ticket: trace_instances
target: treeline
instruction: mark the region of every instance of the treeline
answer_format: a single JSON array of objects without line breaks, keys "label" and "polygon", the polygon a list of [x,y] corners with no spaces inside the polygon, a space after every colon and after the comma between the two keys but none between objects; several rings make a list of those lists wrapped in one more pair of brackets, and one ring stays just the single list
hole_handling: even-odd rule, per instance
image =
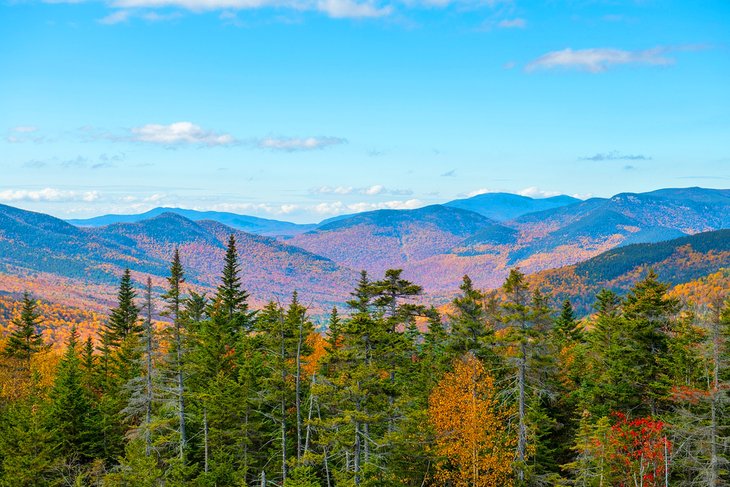
[{"label": "treeline", "polygon": [[[529,286],[523,274],[513,269],[500,290],[488,293],[475,289],[467,276],[445,313],[418,303],[421,287],[402,278],[400,270],[388,270],[381,280],[372,280],[363,272],[344,313],[333,308],[325,334],[316,329],[294,291],[288,303],[273,302],[253,312],[241,283],[235,240],[231,236],[218,289],[210,298],[186,289],[183,268],[175,251],[165,293],[155,297],[150,281],[144,289],[134,289],[129,270],[122,276],[117,301],[96,341],[79,342],[77,330],[71,331],[61,358],[53,356],[38,328],[43,319],[29,294],[2,343],[0,414],[0,485],[229,486],[343,487],[348,486],[637,486],[726,485],[728,481],[730,354],[730,307],[721,292],[704,309],[683,309],[652,272],[635,285],[624,299],[605,289],[597,294],[594,314],[578,321],[569,302],[554,310],[548,296]],[[161,327],[152,319],[159,313],[167,317]]]}]

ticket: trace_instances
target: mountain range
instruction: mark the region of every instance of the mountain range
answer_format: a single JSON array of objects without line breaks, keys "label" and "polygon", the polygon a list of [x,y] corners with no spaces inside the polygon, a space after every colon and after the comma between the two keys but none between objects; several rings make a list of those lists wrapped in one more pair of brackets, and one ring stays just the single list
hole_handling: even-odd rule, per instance
[{"label": "mountain range", "polygon": [[[131,267],[135,281],[141,284],[150,275],[157,289],[162,290],[173,248],[179,247],[189,286],[206,293],[215,288],[228,236],[234,234],[238,243],[244,283],[256,304],[271,298],[285,300],[294,289],[318,312],[346,300],[362,268],[378,279],[387,268],[403,268],[405,277],[423,285],[431,300],[444,301],[454,294],[464,274],[469,274],[477,285],[486,289],[498,286],[511,268],[517,266],[527,273],[540,273],[539,281],[562,292],[549,273],[569,276],[571,281],[594,285],[611,284],[618,259],[612,252],[630,252],[635,266],[630,269],[623,265],[621,276],[643,265],[669,265],[662,260],[652,261],[658,247],[639,246],[672,240],[681,250],[705,240],[716,247],[709,267],[695,250],[692,268],[708,273],[727,265],[723,246],[729,234],[716,231],[730,228],[730,190],[679,188],[579,200],[566,196],[542,199],[499,193],[489,193],[412,210],[377,210],[326,220],[320,224],[302,225],[229,213],[160,208],[138,215],[108,215],[86,220],[64,221],[51,216],[0,205],[0,289],[16,292],[32,281],[43,283],[32,291],[50,300],[66,299],[103,308],[113,300],[116,283],[124,267]],[[589,279],[580,274],[587,269],[597,269],[602,278]]]}]

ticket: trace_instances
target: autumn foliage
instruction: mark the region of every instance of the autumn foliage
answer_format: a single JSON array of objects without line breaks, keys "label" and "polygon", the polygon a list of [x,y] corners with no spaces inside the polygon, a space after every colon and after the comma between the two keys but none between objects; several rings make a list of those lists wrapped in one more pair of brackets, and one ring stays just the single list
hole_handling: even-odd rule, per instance
[{"label": "autumn foliage", "polygon": [[469,353],[455,362],[453,371],[446,374],[432,393],[429,400],[429,419],[437,434],[434,448],[440,459],[434,479],[437,485],[468,486],[472,487],[501,485],[505,486],[512,485],[512,462],[517,435],[507,427],[512,410],[499,405],[493,378],[486,370],[480,360]]},{"label": "autumn foliage", "polygon": [[667,437],[666,426],[662,421],[647,417],[630,419],[627,415],[616,411],[613,415],[616,421],[611,427],[607,438],[609,457],[612,466],[615,485],[624,486],[640,486],[649,487],[666,485],[665,476],[669,462],[672,446]]}]

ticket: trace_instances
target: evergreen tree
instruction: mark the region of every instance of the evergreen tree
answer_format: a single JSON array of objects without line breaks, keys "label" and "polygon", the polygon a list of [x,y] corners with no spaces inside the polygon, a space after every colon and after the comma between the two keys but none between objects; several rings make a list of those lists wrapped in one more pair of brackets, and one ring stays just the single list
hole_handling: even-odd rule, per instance
[{"label": "evergreen tree", "polygon": [[173,255],[173,259],[170,268],[170,275],[167,279],[169,289],[161,296],[166,303],[164,314],[172,321],[169,331],[170,337],[170,351],[168,360],[173,383],[174,406],[177,419],[178,451],[179,461],[184,464],[187,445],[186,418],[185,403],[186,398],[184,360],[184,344],[185,336],[184,323],[181,314],[184,299],[182,287],[184,280],[184,273],[179,254],[179,250],[176,248]]},{"label": "evergreen tree", "polygon": [[670,387],[667,366],[661,359],[668,350],[670,336],[673,332],[675,318],[680,308],[679,300],[667,297],[668,285],[660,282],[653,270],[630,290],[623,304],[623,314],[627,324],[631,340],[630,345],[631,349],[627,351],[632,362],[633,378],[640,410],[637,414],[646,413],[656,415],[667,407],[666,403]]},{"label": "evergreen tree", "polygon": [[139,310],[134,302],[136,296],[131,279],[131,274],[130,269],[126,268],[121,278],[117,298],[118,302],[116,307],[111,310],[109,318],[104,328],[103,333],[107,334],[109,343],[111,347],[115,348],[119,347],[124,339],[130,335],[137,335],[141,334],[143,330],[139,318]]},{"label": "evergreen tree", "polygon": [[16,401],[0,409],[0,487],[29,487],[57,485],[57,470],[61,463],[56,447],[57,437],[48,429],[47,410],[36,396]]},{"label": "evergreen tree", "polygon": [[454,298],[451,303],[454,311],[448,316],[450,330],[447,342],[447,348],[449,352],[449,362],[467,353],[471,353],[484,362],[491,370],[497,367],[497,361],[493,350],[494,342],[494,327],[490,326],[487,305],[487,296],[481,291],[475,288],[469,276],[465,275],[460,286],[461,294]]},{"label": "evergreen tree", "polygon": [[71,330],[63,357],[59,365],[53,386],[50,392],[50,401],[49,424],[53,430],[58,442],[59,448],[57,452],[75,461],[86,462],[93,458],[97,452],[99,441],[99,422],[88,390],[84,387],[82,367],[79,352],[78,334],[75,325]]},{"label": "evergreen tree", "polygon": [[10,323],[14,328],[10,333],[3,351],[6,356],[16,358],[20,360],[25,370],[30,371],[31,359],[33,355],[46,349],[39,327],[43,320],[37,308],[37,303],[27,291],[23,296],[20,315]]},{"label": "evergreen tree", "polygon": [[570,300],[566,299],[563,303],[560,314],[555,321],[555,330],[562,342],[573,341],[580,341],[582,338],[582,331],[574,313],[573,307]]}]

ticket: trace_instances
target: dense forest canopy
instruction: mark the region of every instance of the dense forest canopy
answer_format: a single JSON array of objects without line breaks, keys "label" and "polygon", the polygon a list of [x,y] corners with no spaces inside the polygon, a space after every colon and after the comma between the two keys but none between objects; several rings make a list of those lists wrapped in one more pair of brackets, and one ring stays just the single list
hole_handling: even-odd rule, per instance
[{"label": "dense forest canopy", "polygon": [[678,299],[653,271],[635,282],[625,298],[605,289],[596,293],[591,314],[580,320],[568,299],[554,310],[552,300],[515,268],[498,291],[482,292],[466,275],[447,311],[420,304],[421,285],[405,280],[400,269],[387,269],[381,278],[362,273],[345,309],[332,308],[325,333],[315,327],[295,289],[287,302],[272,301],[260,309],[252,310],[240,279],[241,262],[231,235],[216,292],[205,296],[188,287],[178,251],[173,254],[164,294],[155,295],[151,281],[139,288],[128,269],[120,279],[117,300],[95,338],[82,339],[72,326],[61,350],[51,349],[48,335],[40,332],[44,314],[33,296],[26,293],[0,341],[0,485],[223,486],[521,486],[544,485],[607,486],[726,485],[729,481],[728,387],[730,383],[730,306],[727,286],[715,286],[696,303]]}]

